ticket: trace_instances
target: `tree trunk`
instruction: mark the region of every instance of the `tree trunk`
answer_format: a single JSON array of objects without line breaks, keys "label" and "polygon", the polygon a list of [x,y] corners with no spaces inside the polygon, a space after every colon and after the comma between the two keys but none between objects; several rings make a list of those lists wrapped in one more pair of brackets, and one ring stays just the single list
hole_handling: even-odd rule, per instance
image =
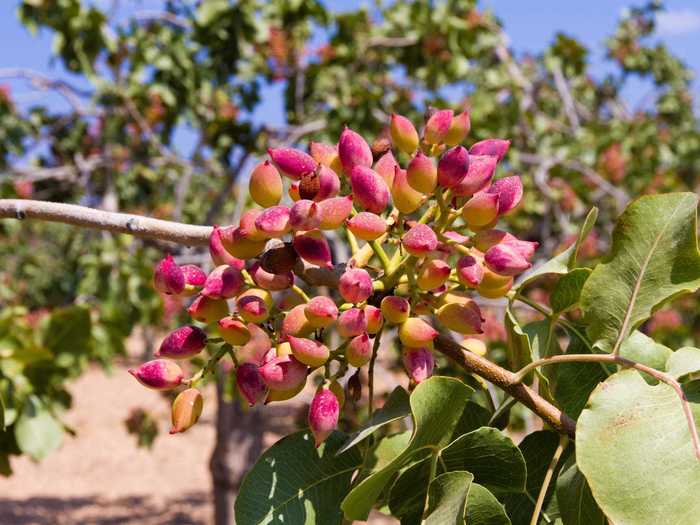
[{"label": "tree trunk", "polygon": [[223,381],[220,376],[217,381],[217,423],[216,443],[210,462],[210,468],[213,484],[215,525],[233,525],[235,521],[234,516],[234,507],[235,497],[243,477],[252,466],[262,452],[264,432],[266,428],[260,406],[246,411],[237,399],[228,401],[224,399],[224,386]]}]

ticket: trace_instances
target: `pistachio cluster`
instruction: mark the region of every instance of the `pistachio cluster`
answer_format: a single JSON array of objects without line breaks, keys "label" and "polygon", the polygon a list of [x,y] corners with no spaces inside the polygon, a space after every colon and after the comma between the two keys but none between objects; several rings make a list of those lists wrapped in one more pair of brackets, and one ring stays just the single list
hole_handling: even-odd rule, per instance
[{"label": "pistachio cluster", "polygon": [[[250,175],[249,195],[258,206],[243,213],[238,225],[212,229],[210,251],[215,267],[208,275],[193,265],[178,266],[169,255],[155,267],[154,287],[164,294],[196,296],[187,310],[197,324],[178,328],[164,339],[154,359],[131,372],[143,385],[156,389],[173,389],[184,383],[190,387],[179,395],[173,406],[173,432],[183,431],[195,423],[201,412],[201,397],[194,387],[227,353],[233,359],[238,392],[251,405],[290,399],[302,391],[312,371],[321,370],[322,381],[310,406],[309,423],[319,445],[336,426],[345,393],[339,382],[351,368],[361,369],[376,356],[382,331],[396,330],[410,382],[418,383],[431,375],[434,366],[433,343],[440,327],[467,336],[482,333],[483,318],[474,297],[501,298],[511,289],[514,276],[528,269],[537,245],[494,228],[499,218],[515,209],[522,197],[522,183],[516,175],[493,180],[496,168],[509,149],[509,140],[491,139],[463,147],[471,125],[468,111],[455,115],[452,110],[430,110],[421,135],[408,118],[393,114],[389,128],[371,145],[357,133],[346,127],[336,145],[311,143],[309,153],[291,148],[269,149],[269,159],[255,166]],[[175,360],[189,359],[209,345],[220,345],[205,367],[188,380]],[[346,241],[353,255],[348,261],[334,260],[334,246]],[[357,371],[350,382],[353,397],[358,395]]]}]

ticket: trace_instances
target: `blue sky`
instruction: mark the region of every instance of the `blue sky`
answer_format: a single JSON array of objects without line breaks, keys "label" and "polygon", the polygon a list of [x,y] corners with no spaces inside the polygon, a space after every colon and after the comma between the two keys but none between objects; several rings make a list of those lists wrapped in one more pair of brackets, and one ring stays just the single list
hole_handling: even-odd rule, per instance
[{"label": "blue sky", "polygon": [[[605,71],[603,39],[611,33],[622,10],[630,4],[630,0],[482,0],[481,5],[494,11],[501,19],[513,47],[519,52],[537,53],[551,41],[555,32],[562,31],[581,40],[592,50],[591,59],[595,72],[602,75]],[[78,81],[64,71],[58,62],[51,64],[51,35],[47,32],[33,36],[20,24],[15,15],[17,1],[5,0],[0,3],[0,69],[19,67],[33,69],[61,78]],[[700,2],[696,0],[668,0],[666,4],[666,12],[659,17],[659,37],[694,70],[700,72]],[[28,106],[37,103],[64,104],[57,96],[32,90],[25,82],[12,81],[13,95],[20,104]],[[257,120],[278,124],[281,105],[281,85],[265,89],[265,102],[255,116]],[[122,9],[157,9],[163,2],[156,0],[127,0],[122,2]],[[354,0],[327,0],[326,5],[333,10],[342,11],[367,3]],[[647,91],[641,86],[632,86],[627,93],[632,104]],[[700,100],[700,81],[694,83],[695,98]],[[92,0],[110,6],[111,0]],[[188,141],[184,135],[179,143],[183,144]]]}]

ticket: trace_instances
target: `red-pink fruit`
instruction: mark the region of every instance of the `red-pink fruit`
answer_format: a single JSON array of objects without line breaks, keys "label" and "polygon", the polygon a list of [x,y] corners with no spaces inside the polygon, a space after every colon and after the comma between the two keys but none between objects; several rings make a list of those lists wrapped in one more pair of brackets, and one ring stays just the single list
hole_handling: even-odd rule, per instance
[{"label": "red-pink fruit", "polygon": [[219,333],[225,342],[233,346],[241,346],[247,344],[251,338],[250,330],[246,324],[231,316],[227,316],[218,321]]},{"label": "red-pink fruit", "polygon": [[[319,202],[328,198],[336,197],[340,189],[340,179],[334,170],[321,164],[317,169],[316,174],[318,181],[318,187],[314,194],[306,198],[310,198],[316,202]],[[300,196],[304,197],[301,193],[301,188],[306,185],[302,184],[300,186]]]},{"label": "red-pink fruit", "polygon": [[379,174],[389,188],[391,188],[393,184],[395,171],[398,165],[391,151],[387,151],[374,165],[374,171]]},{"label": "red-pink fruit", "polygon": [[364,139],[357,133],[346,127],[340,136],[338,146],[338,152],[341,163],[346,174],[349,174],[355,166],[360,166],[368,168],[372,167],[373,157],[372,152],[370,147]]},{"label": "red-pink fruit", "polygon": [[451,270],[451,268],[445,261],[437,259],[431,259],[423,262],[419,268],[417,273],[416,280],[417,286],[423,290],[433,290],[443,285],[449,277]]},{"label": "red-pink fruit", "polygon": [[352,189],[354,200],[367,211],[379,214],[385,209],[389,201],[389,190],[386,184],[380,175],[370,168],[357,165],[350,172],[350,182]]},{"label": "red-pink fruit", "polygon": [[241,216],[239,223],[239,227],[242,234],[246,239],[257,241],[266,241],[269,237],[268,235],[258,229],[256,225],[256,221],[265,210],[256,208],[245,210]]},{"label": "red-pink fruit", "polygon": [[207,324],[215,322],[229,314],[228,306],[225,300],[211,298],[199,295],[192,303],[188,309],[189,315],[195,320]]},{"label": "red-pink fruit", "polygon": [[185,288],[185,276],[182,270],[176,263],[173,257],[168,254],[165,258],[160,261],[156,266],[153,279],[154,287],[157,291],[170,295],[176,295],[182,293]]},{"label": "red-pink fruit", "polygon": [[257,325],[249,322],[246,326],[250,334],[250,338],[248,342],[236,350],[236,356],[239,363],[251,363],[257,365],[262,364],[265,357],[272,348],[272,343],[269,337],[265,331]]},{"label": "red-pink fruit", "polygon": [[323,328],[328,326],[334,322],[338,316],[338,308],[331,298],[326,296],[316,296],[307,303],[304,308],[305,315],[310,325],[316,328]]},{"label": "red-pink fruit", "polygon": [[318,142],[310,142],[310,154],[318,163],[331,168],[334,172],[339,173],[342,171],[342,165],[338,153],[337,146]]},{"label": "red-pink fruit", "polygon": [[406,171],[408,184],[414,189],[422,193],[431,194],[435,190],[437,183],[437,169],[433,160],[420,151],[418,151],[408,164]]},{"label": "red-pink fruit", "polygon": [[422,257],[428,254],[437,248],[438,240],[434,231],[428,226],[424,224],[418,223],[402,236],[401,243],[408,253],[416,257]]},{"label": "red-pink fruit", "polygon": [[305,174],[313,172],[317,165],[316,161],[306,153],[292,148],[270,148],[268,153],[276,167],[286,176],[294,180],[299,180]]},{"label": "red-pink fruit", "polygon": [[335,394],[326,388],[320,388],[315,395],[311,403],[308,416],[308,421],[310,429],[314,437],[316,447],[319,447],[329,436],[337,426],[340,412],[340,404]]},{"label": "red-pink fruit", "polygon": [[466,149],[461,146],[456,146],[443,154],[438,163],[437,169],[438,177],[438,184],[445,188],[453,188],[457,186],[464,180],[468,173],[469,167],[469,155]]},{"label": "red-pink fruit", "polygon": [[484,320],[477,303],[471,300],[458,303],[454,302],[445,304],[438,309],[436,316],[439,323],[447,329],[455,331],[464,335],[470,335],[483,333],[482,324]]},{"label": "red-pink fruit", "polygon": [[409,317],[405,322],[400,325],[398,333],[401,341],[404,346],[413,347],[429,346],[438,333],[432,326],[422,319],[417,317]]},{"label": "red-pink fruit", "polygon": [[135,369],[129,369],[128,372],[136,378],[142,385],[155,390],[170,390],[175,388],[181,384],[184,376],[183,372],[179,365],[173,361],[162,359],[156,359],[144,363]]},{"label": "red-pink fruit", "polygon": [[396,169],[393,184],[391,188],[391,195],[394,206],[402,213],[409,214],[417,210],[423,203],[426,197],[421,193],[413,188],[407,181],[407,171],[400,169],[397,165]]},{"label": "red-pink fruit", "polygon": [[244,285],[244,281],[241,271],[235,268],[227,265],[222,265],[217,267],[211,272],[207,278],[201,293],[207,297],[215,299],[226,299],[234,297],[240,292]]},{"label": "red-pink fruit", "polygon": [[304,337],[312,333],[315,327],[308,320],[305,312],[306,308],[306,304],[301,304],[294,307],[286,313],[282,323],[280,334],[280,340],[285,341],[289,336]]},{"label": "red-pink fruit", "polygon": [[471,124],[469,111],[465,111],[453,117],[453,119],[448,132],[444,139],[444,143],[449,146],[455,146],[461,144],[465,139],[470,129]]},{"label": "red-pink fruit", "polygon": [[433,113],[427,121],[424,130],[424,141],[428,144],[439,144],[443,143],[449,132],[452,122],[454,114],[452,110],[440,110]]},{"label": "red-pink fruit", "polygon": [[367,333],[363,333],[351,339],[346,348],[345,354],[347,361],[351,366],[360,367],[366,364],[370,360],[372,353],[372,345]]},{"label": "red-pink fruit", "polygon": [[363,310],[356,308],[351,308],[343,312],[342,312],[337,321],[337,331],[340,336],[346,338],[357,336],[367,331],[367,320]]},{"label": "red-pink fruit", "polygon": [[294,275],[291,271],[277,274],[270,273],[263,269],[259,263],[255,262],[249,270],[249,272],[256,285],[263,289],[270,291],[279,291],[292,287],[294,280]]},{"label": "red-pink fruit", "polygon": [[327,241],[321,231],[317,230],[313,230],[296,234],[293,239],[293,246],[299,257],[312,264],[326,268],[332,267],[331,252]]},{"label": "red-pink fruit", "polygon": [[203,330],[195,326],[183,326],[170,333],[162,342],[159,348],[154,355],[157,357],[164,357],[174,359],[187,359],[196,355],[206,346],[207,336]]},{"label": "red-pink fruit", "polygon": [[209,249],[210,255],[216,266],[225,265],[225,264],[240,269],[244,268],[244,261],[233,256],[227,252],[222,243],[221,236],[221,229],[215,225],[210,236],[209,243]]},{"label": "red-pink fruit", "polygon": [[517,176],[510,176],[495,181],[485,192],[498,195],[498,216],[503,215],[511,211],[520,203],[523,195],[523,188],[521,179]]},{"label": "red-pink fruit", "polygon": [[[452,230],[448,230],[443,233],[443,236],[448,239],[460,244],[466,244],[470,239],[470,237],[464,235],[456,231]],[[449,246],[446,251],[449,255],[450,251]],[[442,250],[442,247],[438,247],[439,250]]]},{"label": "red-pink fruit", "polygon": [[397,114],[392,114],[390,128],[392,143],[400,150],[409,155],[413,153],[417,149],[419,141],[418,133],[415,127],[411,121],[405,117]]},{"label": "red-pink fruit", "polygon": [[378,333],[381,328],[383,324],[383,317],[380,308],[370,305],[365,305],[363,309],[367,323],[367,332],[372,335]]},{"label": "red-pink fruit", "polygon": [[513,238],[502,243],[511,246],[515,250],[522,256],[527,259],[532,258],[539,243],[532,241],[524,241],[513,237]]},{"label": "red-pink fruit", "polygon": [[483,279],[484,273],[482,262],[478,260],[475,257],[467,255],[460,258],[457,263],[457,275],[460,282],[465,286],[473,288],[478,286]]},{"label": "red-pink fruit", "polygon": [[499,200],[498,195],[485,192],[480,192],[471,197],[462,209],[462,219],[471,227],[483,227],[493,222],[498,216]]},{"label": "red-pink fruit", "polygon": [[410,303],[406,298],[398,296],[387,296],[382,299],[380,306],[382,314],[386,321],[391,324],[400,324],[406,321],[410,314]]},{"label": "red-pink fruit", "polygon": [[236,381],[237,387],[240,393],[246,400],[251,407],[264,400],[267,394],[268,389],[256,365],[252,363],[242,363],[236,369]]},{"label": "red-pink fruit", "polygon": [[405,348],[403,351],[403,362],[409,376],[417,385],[432,375],[434,367],[434,358],[432,353],[428,348]]},{"label": "red-pink fruit", "polygon": [[191,264],[180,266],[185,278],[185,290],[193,291],[204,285],[207,275],[202,269],[195,265]]},{"label": "red-pink fruit", "polygon": [[245,260],[258,256],[263,250],[266,244],[266,240],[254,240],[243,230],[239,227],[229,227],[221,230],[220,236],[222,244],[225,250],[235,258]]},{"label": "red-pink fruit", "polygon": [[373,288],[371,276],[366,270],[358,268],[346,270],[340,277],[338,289],[340,294],[347,302],[354,303],[359,303],[366,300],[372,293]]},{"label": "red-pink fruit", "polygon": [[490,229],[488,230],[482,230],[477,232],[472,238],[473,244],[475,248],[482,252],[486,252],[491,247],[502,242],[506,242],[518,239],[510,233],[496,229]]},{"label": "red-pink fruit", "polygon": [[249,193],[254,202],[265,208],[277,205],[282,197],[283,187],[281,176],[275,167],[269,161],[265,161],[255,166],[251,173],[249,183]]},{"label": "red-pink fruit", "polygon": [[308,368],[294,357],[290,355],[276,357],[259,367],[259,371],[264,381],[271,390],[291,390],[306,380]]},{"label": "red-pink fruit", "polygon": [[320,229],[325,230],[334,230],[340,228],[352,212],[353,200],[352,195],[330,198],[319,203]]},{"label": "red-pink fruit", "polygon": [[317,367],[321,366],[327,362],[330,354],[329,348],[317,341],[311,339],[294,337],[290,335],[288,339],[293,354],[296,359],[302,363],[311,367]]},{"label": "red-pink fruit", "polygon": [[453,187],[453,194],[456,196],[470,196],[479,192],[487,188],[492,180],[498,161],[497,157],[480,155],[480,156],[469,154],[469,165],[467,174],[460,183]]},{"label": "red-pink fruit", "polygon": [[268,319],[273,303],[272,297],[267,290],[259,289],[250,289],[237,296],[236,303],[239,315],[247,322],[258,324]]},{"label": "red-pink fruit", "polygon": [[519,274],[528,269],[533,265],[516,249],[511,245],[501,243],[490,248],[484,255],[484,260],[488,268],[501,275],[514,276]]},{"label": "red-pink fruit", "polygon": [[189,429],[198,421],[203,409],[203,399],[201,394],[196,388],[189,388],[179,393],[172,405],[171,419],[172,425],[169,433],[172,434],[183,432]]},{"label": "red-pink fruit", "polygon": [[317,228],[320,224],[320,220],[317,203],[311,200],[303,199],[299,199],[291,208],[289,216],[289,223],[292,229],[298,231],[305,231]]},{"label": "red-pink fruit", "polygon": [[487,139],[473,144],[469,151],[470,155],[484,155],[493,156],[497,158],[499,162],[503,159],[509,148],[510,144],[510,140],[496,139]]},{"label": "red-pink fruit", "polygon": [[386,233],[387,227],[386,221],[378,215],[368,212],[361,212],[347,221],[346,226],[357,238],[368,241],[372,241],[375,240],[385,233]]},{"label": "red-pink fruit", "polygon": [[269,238],[279,238],[290,232],[292,228],[290,222],[290,208],[282,205],[264,209],[255,221],[255,227],[266,236]]}]

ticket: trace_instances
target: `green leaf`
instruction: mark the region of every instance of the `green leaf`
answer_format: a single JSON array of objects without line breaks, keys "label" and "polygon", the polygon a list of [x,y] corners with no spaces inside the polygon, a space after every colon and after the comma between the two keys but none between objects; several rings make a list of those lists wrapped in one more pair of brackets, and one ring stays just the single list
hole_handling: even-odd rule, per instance
[{"label": "green leaf", "polygon": [[61,445],[63,437],[63,429],[60,423],[55,419],[38,398],[31,396],[24,403],[21,413],[14,426],[15,437],[20,450],[36,460],[41,460]]},{"label": "green leaf", "polygon": [[466,525],[511,525],[511,522],[507,515],[504,507],[488,489],[472,481],[467,502],[467,514]]},{"label": "green leaf", "polygon": [[[609,376],[600,363],[566,362],[556,365],[557,373],[557,378],[554,396],[558,404],[565,413],[574,419],[578,417],[586,404],[591,393],[599,383],[605,380]],[[566,354],[591,354],[590,350],[580,338],[574,334],[570,332],[570,342]]]},{"label": "green leaf", "polygon": [[593,498],[590,488],[585,478],[573,461],[570,466],[562,468],[556,483],[556,495],[561,516],[564,525],[607,525],[607,519]]},{"label": "green leaf", "polygon": [[[521,327],[517,319],[510,308],[506,308],[506,314],[504,322],[507,336],[507,356],[510,369],[516,371],[535,360],[555,354],[561,353],[553,331],[554,325],[548,320],[536,321]],[[545,370],[538,369],[528,374],[525,379],[525,383],[531,383],[535,374],[540,378],[540,388],[542,395],[551,400],[552,396],[549,386],[549,378],[553,372]]]},{"label": "green leaf", "polygon": [[[700,512],[700,500],[696,497],[700,486],[700,464],[694,454],[690,434],[680,401],[673,389],[666,384],[648,385],[635,370],[624,370],[610,377],[596,389],[578,421],[576,441],[578,466],[587,479],[596,502],[613,523],[641,525],[657,525],[663,523],[695,523]],[[696,421],[700,415],[700,406],[690,404]]]},{"label": "green leaf", "polygon": [[315,448],[313,436],[307,431],[301,431],[281,439],[263,454],[244,479],[235,504],[235,521],[241,525],[265,523],[278,523],[311,524],[319,523],[340,524],[343,518],[339,504],[349,490],[353,474],[362,465],[362,458],[357,449],[352,449],[337,457],[336,452],[344,441],[345,435],[335,431],[319,448]]},{"label": "green leaf", "polygon": [[670,355],[666,363],[666,372],[677,379],[684,379],[689,375],[694,374],[700,371],[700,349],[692,347],[684,347],[677,350]]},{"label": "green leaf", "polygon": [[[629,359],[659,370],[664,371],[666,366],[666,362],[673,353],[671,349],[655,341],[646,335],[639,331],[635,331],[621,344],[620,351],[620,355],[625,358]],[[657,381],[646,374],[641,374],[649,381],[654,383]]]},{"label": "green leaf", "polygon": [[461,471],[443,473],[436,477],[430,484],[428,491],[428,510],[423,525],[463,525],[465,521],[466,506],[473,477],[470,473]]},{"label": "green leaf", "polygon": [[390,479],[417,450],[427,447],[444,447],[452,438],[453,434],[461,419],[463,407],[474,390],[455,378],[435,376],[419,384],[410,397],[411,408],[414,425],[414,431],[410,441],[403,453],[383,468],[374,472],[355,487],[342,502],[342,508],[347,519],[366,520],[372,506]]},{"label": "green leaf", "polygon": [[[506,308],[504,323],[507,337],[507,358],[510,369],[516,371],[532,362],[532,350],[529,337],[522,329],[510,307]],[[531,383],[533,375],[529,373],[526,382]]]},{"label": "green leaf", "polygon": [[657,309],[667,301],[681,294],[695,291],[700,285],[700,255],[698,251],[696,236],[696,219],[697,197],[691,193],[673,193],[662,195],[644,196],[630,204],[618,220],[613,233],[612,251],[609,257],[595,268],[585,284],[581,296],[581,305],[589,337],[605,351],[615,350],[631,333]]},{"label": "green leaf", "polygon": [[523,275],[519,282],[514,288],[516,291],[522,289],[536,279],[545,275],[560,274],[565,274],[576,267],[576,263],[580,246],[587,237],[596,222],[598,214],[598,209],[594,207],[588,213],[575,242],[564,251],[540,266]]},{"label": "green leaf", "polygon": [[387,424],[410,415],[410,410],[409,395],[403,387],[398,386],[390,394],[382,408],[373,413],[372,418],[361,428],[352,434],[338,452],[339,455],[344,452],[370,435],[383,426]]},{"label": "green leaf", "polygon": [[371,455],[372,463],[366,466],[375,470],[381,469],[392,461],[404,451],[408,445],[412,432],[408,430],[403,432],[382,438],[377,444]]},{"label": "green leaf", "polygon": [[89,352],[91,337],[91,322],[89,309],[79,306],[71,306],[56,310],[52,313],[44,334],[44,346],[55,355],[63,353],[82,354]]},{"label": "green leaf", "polygon": [[577,268],[561,276],[555,285],[550,296],[550,304],[554,313],[560,314],[572,308],[578,304],[583,286],[591,273],[591,270],[587,268]]},{"label": "green leaf", "polygon": [[1,394],[0,397],[0,430],[4,432],[6,428],[5,423],[5,409],[4,402]]}]

